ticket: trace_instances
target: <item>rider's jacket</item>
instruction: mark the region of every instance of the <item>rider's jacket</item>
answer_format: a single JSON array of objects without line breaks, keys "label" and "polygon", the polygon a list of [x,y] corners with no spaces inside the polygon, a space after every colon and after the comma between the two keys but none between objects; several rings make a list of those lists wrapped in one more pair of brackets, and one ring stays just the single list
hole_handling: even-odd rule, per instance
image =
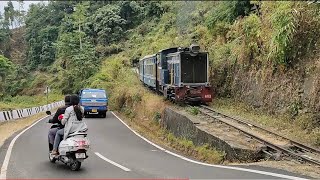
[{"label": "rider's jacket", "polygon": [[[65,140],[68,136],[70,134],[76,132],[85,132],[89,129],[84,121],[85,121],[83,118],[79,119],[77,117],[74,108],[74,106],[69,106],[65,111],[63,119],[61,121],[62,124],[65,125],[64,130],[64,135],[63,139]],[[80,108],[82,114],[83,116],[84,110],[84,109],[81,105]]]},{"label": "rider's jacket", "polygon": [[49,120],[49,123],[56,124],[54,123],[58,123],[61,129],[62,128],[64,127],[64,125],[62,125],[60,120],[58,118],[60,115],[65,113],[65,110],[71,105],[66,104],[66,105],[60,108],[59,107],[52,119]]}]

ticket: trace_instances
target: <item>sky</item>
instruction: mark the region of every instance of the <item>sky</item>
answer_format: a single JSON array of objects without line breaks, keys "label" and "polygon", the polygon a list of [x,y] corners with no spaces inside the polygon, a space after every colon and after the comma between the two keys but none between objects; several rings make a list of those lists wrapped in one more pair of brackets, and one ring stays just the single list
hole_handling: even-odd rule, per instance
[{"label": "sky", "polygon": [[[24,2],[23,7],[23,9],[27,11],[29,7],[30,4],[44,2],[42,1],[22,1]],[[10,1],[0,1],[0,11],[2,15],[4,12],[4,6],[7,6],[7,3]],[[16,9],[19,9],[19,5],[18,1],[12,1],[14,8],[14,9],[18,10]]]}]

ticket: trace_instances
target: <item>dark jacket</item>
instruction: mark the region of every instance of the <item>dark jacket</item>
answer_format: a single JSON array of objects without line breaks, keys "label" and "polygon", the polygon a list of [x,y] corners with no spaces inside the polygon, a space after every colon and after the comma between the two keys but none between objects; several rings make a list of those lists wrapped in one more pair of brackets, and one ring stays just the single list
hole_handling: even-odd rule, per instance
[{"label": "dark jacket", "polygon": [[58,118],[60,115],[65,113],[65,110],[71,105],[66,105],[62,107],[57,109],[57,110],[55,114],[52,119],[49,120],[49,123],[56,124],[54,123],[58,123],[62,129],[64,126],[65,125],[62,125],[60,120],[58,120]]}]

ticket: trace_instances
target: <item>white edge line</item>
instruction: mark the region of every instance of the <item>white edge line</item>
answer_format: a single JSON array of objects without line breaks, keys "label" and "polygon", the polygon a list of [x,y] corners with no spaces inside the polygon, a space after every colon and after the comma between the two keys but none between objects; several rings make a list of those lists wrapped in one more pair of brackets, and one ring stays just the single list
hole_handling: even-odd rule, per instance
[{"label": "white edge line", "polygon": [[243,168],[237,167],[228,166],[216,165],[205,163],[193,160],[177,154],[167,150],[161,147],[150,141],[144,137],[139,134],[126,124],[122,119],[118,117],[115,113],[111,112],[114,116],[136,135],[144,140],[150,144],[163,151],[174,156],[182,159],[193,163],[198,164],[205,166],[215,167],[218,168],[236,170],[241,171],[248,172],[265,175],[271,176],[288,179],[301,180],[305,180],[307,179],[303,178],[292,176],[281,174],[257,170]]},{"label": "white edge line", "polygon": [[8,166],[12,151],[14,145],[16,140],[25,132],[31,128],[39,122],[48,117],[49,116],[46,116],[42,118],[32,124],[17,135],[16,135],[14,139],[13,138],[8,148],[6,153],[5,158],[2,165],[0,175],[0,179],[6,179],[6,175]]},{"label": "white edge line", "polygon": [[130,169],[123,166],[105,157],[99,153],[97,152],[95,152],[96,155],[102,159],[110,163],[111,164],[120,168],[123,170],[129,172],[127,171],[132,171]]}]

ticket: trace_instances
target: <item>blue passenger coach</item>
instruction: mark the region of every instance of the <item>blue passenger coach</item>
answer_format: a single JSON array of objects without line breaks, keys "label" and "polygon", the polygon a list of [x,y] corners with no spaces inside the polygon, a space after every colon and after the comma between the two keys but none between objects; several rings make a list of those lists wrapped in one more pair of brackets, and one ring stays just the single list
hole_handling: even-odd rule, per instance
[{"label": "blue passenger coach", "polygon": [[139,63],[140,65],[139,69],[141,70],[141,64],[142,66],[142,73],[140,70],[140,80],[142,76],[142,79],[143,83],[152,88],[156,88],[156,56],[155,54],[153,55],[146,56],[139,61],[142,63]]}]

